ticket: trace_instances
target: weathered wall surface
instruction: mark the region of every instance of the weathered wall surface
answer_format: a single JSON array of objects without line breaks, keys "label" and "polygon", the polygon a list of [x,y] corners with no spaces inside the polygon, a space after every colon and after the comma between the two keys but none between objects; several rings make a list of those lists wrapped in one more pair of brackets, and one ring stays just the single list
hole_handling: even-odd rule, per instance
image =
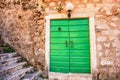
[{"label": "weathered wall surface", "polygon": [[[2,34],[4,41],[10,44],[17,52],[23,56],[31,63],[35,66],[41,69],[44,69],[45,63],[45,15],[57,14],[66,13],[64,9],[66,3],[70,1],[74,4],[74,9],[73,14],[88,14],[89,12],[88,13],[83,10],[85,10],[89,9],[93,10],[92,17],[94,13],[95,21],[96,41],[97,49],[97,53],[96,51],[97,57],[97,71],[95,70],[97,72],[93,72],[94,80],[119,80],[120,78],[120,44],[119,46],[120,40],[120,0],[58,0],[42,0],[46,2],[40,7],[41,3],[41,0],[36,1],[36,0],[10,0],[6,0],[6,2],[3,1],[5,0],[1,0],[0,3],[0,28],[0,33]],[[95,11],[92,9],[96,9]],[[45,9],[43,8],[46,7]]]},{"label": "weathered wall surface", "polygon": [[[120,78],[120,45],[120,4],[120,0],[80,0],[68,0],[62,1],[64,0],[59,0],[59,2],[56,0],[46,0],[49,6],[46,10],[48,13],[48,15],[57,14],[65,13],[67,15],[64,6],[65,8],[65,4],[70,1],[71,2],[74,4],[74,9],[72,13],[73,14],[89,14],[89,16],[94,16],[95,20],[95,24],[96,40],[96,44],[97,48],[96,52],[97,56],[97,70],[94,70],[94,68],[92,73],[93,77],[93,80],[119,80]],[[90,12],[85,11],[86,10],[94,10]],[[84,80],[89,80],[89,78],[87,79],[84,78]],[[69,79],[69,75],[67,78]],[[63,76],[62,79],[64,79]],[[55,76],[57,76],[56,74]],[[75,79],[77,80],[77,78]],[[95,71],[97,72],[94,72]]]},{"label": "weathered wall surface", "polygon": [[[96,35],[97,50],[98,72],[98,78],[102,80],[106,79],[109,80],[119,80],[120,78],[120,44],[119,46],[120,40],[120,10],[118,13],[117,11],[117,7],[119,6],[115,5],[111,7],[111,5],[107,5],[107,6],[105,5],[103,9],[103,11],[98,11],[98,13],[95,18]],[[106,10],[105,9],[105,8],[110,8]]]},{"label": "weathered wall surface", "polygon": [[[7,1],[1,0],[0,3],[0,32],[2,36],[2,38],[5,42],[10,44],[15,50],[25,58],[27,59],[29,63],[30,63],[36,67],[41,70],[45,70],[45,44],[44,46],[45,40],[45,25],[44,27],[45,22],[44,18],[45,12],[43,8],[37,10],[39,5],[36,3],[39,3],[34,0],[29,1],[27,0],[15,0],[17,1],[11,0],[5,0]],[[23,2],[20,2],[21,1]]]}]

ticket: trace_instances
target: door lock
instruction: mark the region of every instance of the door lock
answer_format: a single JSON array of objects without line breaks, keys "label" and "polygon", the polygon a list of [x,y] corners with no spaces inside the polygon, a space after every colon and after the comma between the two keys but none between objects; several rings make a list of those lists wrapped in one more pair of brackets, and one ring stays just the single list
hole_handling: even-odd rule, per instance
[{"label": "door lock", "polygon": [[71,41],[70,40],[70,44],[66,39],[65,43],[67,48],[68,46],[69,48],[69,43],[71,48],[72,47],[73,49],[74,45],[74,43],[75,42]]}]

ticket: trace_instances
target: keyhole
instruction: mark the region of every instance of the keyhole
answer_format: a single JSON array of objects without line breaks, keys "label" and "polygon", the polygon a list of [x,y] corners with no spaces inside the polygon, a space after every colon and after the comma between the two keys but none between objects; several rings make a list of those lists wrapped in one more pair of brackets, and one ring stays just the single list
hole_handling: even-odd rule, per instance
[{"label": "keyhole", "polygon": [[61,31],[61,27],[58,27],[58,31]]}]

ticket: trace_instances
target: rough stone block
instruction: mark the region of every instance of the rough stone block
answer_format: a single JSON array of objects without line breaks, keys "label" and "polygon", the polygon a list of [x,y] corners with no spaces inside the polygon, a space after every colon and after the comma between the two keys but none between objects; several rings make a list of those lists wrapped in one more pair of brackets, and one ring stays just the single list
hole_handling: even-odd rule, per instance
[{"label": "rough stone block", "polygon": [[107,73],[103,72],[99,74],[99,78],[100,80],[104,80],[108,79],[108,77]]},{"label": "rough stone block", "polygon": [[95,27],[98,29],[107,29],[109,27],[105,22],[99,21],[97,22],[96,23],[97,26]]},{"label": "rough stone block", "polygon": [[102,0],[92,0],[95,2],[100,2]]},{"label": "rough stone block", "polygon": [[112,58],[107,57],[109,58],[101,58],[101,60],[100,64],[103,66],[107,65],[110,66],[114,65],[114,59]]},{"label": "rough stone block", "polygon": [[92,3],[88,3],[87,6],[87,8],[94,8],[96,6]]},{"label": "rough stone block", "polygon": [[98,36],[97,39],[98,42],[105,42],[107,39],[107,37],[105,36]]},{"label": "rough stone block", "polygon": [[54,7],[55,7],[56,3],[55,2],[51,2],[50,1],[49,6]]},{"label": "rough stone block", "polygon": [[98,56],[100,57],[104,54],[102,52],[98,52]]},{"label": "rough stone block", "polygon": [[102,50],[102,45],[98,44],[97,47],[98,52],[99,51]]},{"label": "rough stone block", "polygon": [[110,43],[104,43],[104,45],[107,49],[108,48],[110,47]]},{"label": "rough stone block", "polygon": [[105,0],[106,3],[112,3],[118,1],[116,0]]},{"label": "rough stone block", "polygon": [[110,10],[106,10],[106,15],[108,16],[112,15],[111,11]]},{"label": "rough stone block", "polygon": [[88,3],[88,0],[82,0],[81,3]]}]

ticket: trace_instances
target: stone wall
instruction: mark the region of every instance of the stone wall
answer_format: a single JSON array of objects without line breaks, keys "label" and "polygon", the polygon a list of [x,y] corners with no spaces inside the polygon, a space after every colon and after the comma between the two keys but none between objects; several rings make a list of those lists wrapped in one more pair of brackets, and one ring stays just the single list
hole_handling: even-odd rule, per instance
[{"label": "stone wall", "polygon": [[[98,11],[96,16],[95,17],[96,36],[97,50],[98,72],[98,78],[101,80],[106,80],[104,79],[111,80],[119,80],[120,78],[120,54],[119,49],[120,51],[120,44],[119,46],[120,40],[120,35],[119,37],[120,33],[120,11],[116,11],[118,10],[118,6],[116,5],[113,6],[106,4],[102,10]],[[108,8],[109,6],[109,10],[105,10],[105,8]]]},{"label": "stone wall", "polygon": [[[45,15],[50,16],[48,15],[61,14],[66,14],[65,8],[65,4],[70,1],[74,4],[74,9],[72,13],[73,14],[89,14],[89,16],[94,16],[95,20],[96,41],[97,49],[97,53],[96,51],[97,57],[97,70],[93,70],[93,71],[97,71],[92,74],[93,76],[93,80],[119,80],[120,78],[120,44],[119,46],[120,40],[120,0],[59,0],[9,0],[1,0],[0,3],[0,32],[3,37],[2,37],[6,43],[8,43],[20,54],[27,59],[29,63],[30,63],[39,69],[45,70],[45,20]],[[90,13],[89,10],[93,10]]]},{"label": "stone wall", "polygon": [[5,42],[10,44],[16,51],[17,52],[22,56],[27,59],[28,62],[39,69],[40,70],[45,70],[45,36],[45,25],[44,27],[45,21],[44,17],[45,13],[45,9],[44,11],[43,7],[39,7],[38,1],[40,3],[41,0],[22,0],[0,0],[0,33],[2,36],[2,38]]},{"label": "stone wall", "polygon": [[[96,80],[119,80],[120,78],[120,43],[120,4],[120,0],[74,0],[58,0],[60,1],[54,0],[45,0],[46,2],[49,7],[46,8],[47,15],[60,14],[66,14],[67,11],[65,11],[65,6],[67,2],[72,2],[74,5],[74,9],[72,13],[73,14],[86,14],[90,16],[94,16],[95,20],[95,25],[96,39],[97,51],[96,49],[97,59],[97,70],[94,70],[94,68],[92,74],[93,78],[91,79]],[[69,78],[69,76],[68,74],[66,78],[64,75],[65,78],[62,77],[63,80],[64,79]],[[79,79],[76,78],[76,80],[83,79],[81,78],[84,76],[80,77],[79,78]],[[57,76],[56,74],[51,74],[56,76],[55,77],[56,79],[57,77]],[[87,79],[84,78],[84,80],[91,80],[86,78]],[[52,76],[53,79],[54,76]],[[59,77],[61,77],[62,76],[58,76]]]}]

